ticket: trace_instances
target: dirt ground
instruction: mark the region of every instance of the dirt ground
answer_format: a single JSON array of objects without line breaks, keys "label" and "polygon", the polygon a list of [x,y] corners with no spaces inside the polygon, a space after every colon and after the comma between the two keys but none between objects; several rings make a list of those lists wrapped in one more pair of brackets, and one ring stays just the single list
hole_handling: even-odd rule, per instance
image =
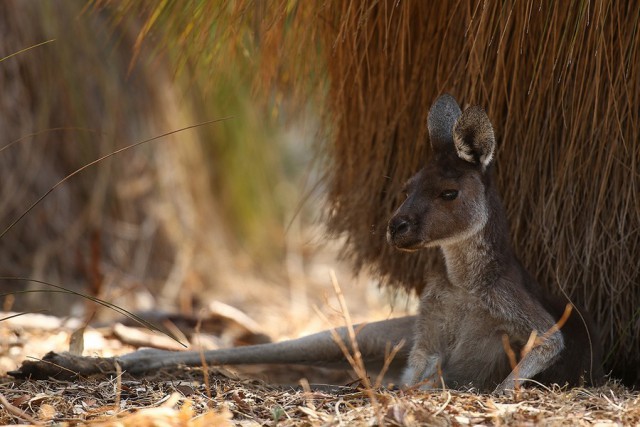
[{"label": "dirt ground", "polygon": [[638,425],[640,421],[640,397],[613,383],[598,389],[548,390],[536,389],[524,390],[514,397],[497,397],[449,390],[429,392],[396,392],[385,390],[362,390],[355,386],[322,390],[270,386],[258,380],[240,380],[229,377],[227,373],[210,370],[205,382],[202,369],[164,372],[145,378],[95,378],[74,382],[46,381],[31,381],[15,382],[5,377],[0,387],[4,407],[0,413],[0,422],[4,424],[23,423],[54,423],[58,425],[116,425],[129,426],[152,425],[181,426],[218,425],[521,425],[541,424],[550,425]]},{"label": "dirt ground", "polygon": [[[143,377],[132,377],[126,374],[110,377],[101,375],[74,381],[46,380],[17,380],[6,374],[6,369],[15,369],[21,361],[42,355],[49,350],[67,351],[78,322],[39,315],[28,315],[3,321],[0,330],[3,375],[0,379],[0,424],[92,425],[119,426],[159,425],[168,426],[235,425],[529,425],[640,425],[640,393],[631,391],[613,381],[597,389],[524,389],[512,396],[497,396],[450,390],[433,391],[369,389],[339,373],[303,367],[284,368],[258,367],[243,370],[223,367],[183,368],[162,371]],[[158,336],[142,328],[137,329],[115,324],[84,330],[85,354],[121,354],[135,349],[132,329],[147,338]],[[303,377],[318,382],[341,384],[345,386],[323,387],[296,380]],[[169,340],[154,342],[161,347],[168,347]],[[291,385],[271,385],[275,380]],[[243,334],[244,339],[251,341],[251,335]]]},{"label": "dirt ground", "polygon": [[[364,387],[353,372],[346,373],[306,367],[259,367],[244,368],[224,367],[180,368],[165,370],[143,377],[133,377],[125,373],[111,377],[102,375],[70,381],[51,380],[16,380],[8,374],[23,361],[41,357],[49,351],[76,351],[85,355],[108,356],[123,354],[142,346],[176,349],[181,348],[168,337],[139,326],[126,317],[82,328],[80,319],[55,317],[37,313],[8,318],[15,313],[0,314],[0,410],[0,424],[91,425],[119,426],[294,425],[640,425],[640,394],[611,381],[603,387],[590,389],[528,388],[510,396],[497,396],[450,390],[424,391]],[[290,338],[345,324],[331,284],[329,270],[335,266],[354,322],[377,320],[411,311],[415,303],[402,295],[392,300],[378,290],[375,282],[365,276],[355,279],[333,258],[319,254],[313,269],[304,273],[304,287],[274,287],[257,279],[243,278],[243,299],[224,290],[211,295],[211,303],[199,322],[192,316],[173,313],[145,313],[146,318],[155,325],[166,328],[194,348],[216,348]]]}]

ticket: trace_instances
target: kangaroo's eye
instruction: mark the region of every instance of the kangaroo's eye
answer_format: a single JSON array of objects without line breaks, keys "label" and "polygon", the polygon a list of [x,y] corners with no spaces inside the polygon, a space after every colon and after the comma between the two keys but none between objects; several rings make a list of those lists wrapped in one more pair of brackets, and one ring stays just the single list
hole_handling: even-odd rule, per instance
[{"label": "kangaroo's eye", "polygon": [[457,198],[458,194],[458,190],[445,190],[440,194],[440,198],[447,201],[451,201]]}]

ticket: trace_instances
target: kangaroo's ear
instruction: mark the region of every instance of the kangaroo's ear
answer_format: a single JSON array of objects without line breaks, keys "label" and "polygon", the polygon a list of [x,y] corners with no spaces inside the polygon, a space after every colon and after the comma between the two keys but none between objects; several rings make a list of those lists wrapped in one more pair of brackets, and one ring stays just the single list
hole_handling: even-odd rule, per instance
[{"label": "kangaroo's ear", "polygon": [[438,97],[430,109],[428,117],[428,129],[431,145],[434,151],[439,151],[451,146],[453,137],[452,133],[454,125],[462,113],[455,99],[451,95],[445,94]]},{"label": "kangaroo's ear", "polygon": [[481,165],[483,170],[487,168],[494,158],[495,144],[496,146],[493,128],[489,119],[485,111],[481,107],[475,106],[465,110],[456,122],[453,128],[453,140],[458,156],[462,159],[468,162]]}]

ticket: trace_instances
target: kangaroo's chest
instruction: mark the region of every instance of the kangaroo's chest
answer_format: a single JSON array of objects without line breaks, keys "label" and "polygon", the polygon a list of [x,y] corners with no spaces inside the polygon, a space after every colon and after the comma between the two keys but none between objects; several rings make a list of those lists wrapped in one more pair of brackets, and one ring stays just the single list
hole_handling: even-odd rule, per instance
[{"label": "kangaroo's chest", "polygon": [[485,303],[478,297],[462,289],[450,287],[445,289],[436,289],[424,294],[421,303],[421,313],[425,326],[435,334],[440,335],[441,339],[440,345],[445,346],[451,351],[468,343],[488,340],[492,342],[502,343],[502,335],[508,334],[509,325],[493,317]]},{"label": "kangaroo's chest", "polygon": [[493,387],[503,379],[510,370],[505,344],[512,345],[513,341],[509,333],[509,325],[491,315],[489,309],[481,299],[465,290],[448,285],[440,287],[436,286],[423,294],[421,304],[419,334],[425,342],[428,341],[432,354],[438,355],[445,382],[451,386],[461,386],[473,378],[475,387]]}]

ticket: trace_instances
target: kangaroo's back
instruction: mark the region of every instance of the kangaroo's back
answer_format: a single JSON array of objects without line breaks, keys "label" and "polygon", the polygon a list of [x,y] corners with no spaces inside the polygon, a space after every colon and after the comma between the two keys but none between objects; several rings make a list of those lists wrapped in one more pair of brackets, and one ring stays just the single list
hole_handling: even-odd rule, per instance
[{"label": "kangaroo's back", "polygon": [[[560,356],[549,368],[537,375],[534,379],[544,384],[561,383],[566,383],[571,386],[589,385],[598,386],[604,382],[604,372],[602,366],[603,352],[601,344],[600,332],[589,314],[584,308],[572,304],[571,313],[560,329],[565,342],[565,347]],[[563,297],[545,295],[545,304],[556,319],[561,319],[570,302]]]}]

